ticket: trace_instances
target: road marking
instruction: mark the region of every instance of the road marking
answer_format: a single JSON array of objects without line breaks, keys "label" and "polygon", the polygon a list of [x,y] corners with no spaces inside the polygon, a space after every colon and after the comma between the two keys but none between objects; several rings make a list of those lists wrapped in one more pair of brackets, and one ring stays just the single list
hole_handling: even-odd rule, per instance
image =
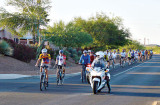
[{"label": "road marking", "polygon": [[157,103],[159,102],[155,101],[151,104],[153,105],[157,105]]},{"label": "road marking", "polygon": [[117,76],[126,72],[131,70],[132,69],[137,67],[143,64],[145,63],[143,63],[141,64],[140,64],[134,67],[128,69],[124,71],[114,75],[112,76]]}]

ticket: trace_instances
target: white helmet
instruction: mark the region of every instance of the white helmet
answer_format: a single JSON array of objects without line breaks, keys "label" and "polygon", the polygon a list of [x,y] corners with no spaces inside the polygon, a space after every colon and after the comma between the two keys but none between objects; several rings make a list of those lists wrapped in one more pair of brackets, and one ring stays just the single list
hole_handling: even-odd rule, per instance
[{"label": "white helmet", "polygon": [[92,50],[88,50],[88,53],[92,52],[90,51]]},{"label": "white helmet", "polygon": [[84,49],[83,53],[87,53],[86,49],[85,51]]},{"label": "white helmet", "polygon": [[47,49],[45,47],[43,50],[42,48],[42,53],[47,53]]},{"label": "white helmet", "polygon": [[97,54],[96,55],[100,57],[98,58],[103,58],[104,56],[104,52],[103,51],[99,51],[95,53]]}]

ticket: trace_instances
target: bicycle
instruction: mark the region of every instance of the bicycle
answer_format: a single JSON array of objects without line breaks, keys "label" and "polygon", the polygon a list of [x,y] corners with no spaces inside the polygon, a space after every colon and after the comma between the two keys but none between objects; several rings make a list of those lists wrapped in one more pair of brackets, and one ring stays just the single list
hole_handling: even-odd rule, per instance
[{"label": "bicycle", "polygon": [[64,78],[63,73],[63,66],[61,67],[60,65],[58,68],[57,81],[57,85],[61,84],[62,86]]},{"label": "bicycle", "polygon": [[43,66],[39,66],[37,67],[42,67],[42,72],[40,74],[40,91],[48,89],[47,88],[47,82],[45,70],[46,69],[49,67],[45,65]]},{"label": "bicycle", "polygon": [[114,70],[115,66],[114,57],[112,60],[112,67]]},{"label": "bicycle", "polygon": [[82,84],[85,80],[86,83],[86,69],[87,65],[83,64],[82,67],[82,75],[81,73],[82,80]]},{"label": "bicycle", "polygon": [[124,65],[124,58],[121,58],[121,66],[123,69]]}]

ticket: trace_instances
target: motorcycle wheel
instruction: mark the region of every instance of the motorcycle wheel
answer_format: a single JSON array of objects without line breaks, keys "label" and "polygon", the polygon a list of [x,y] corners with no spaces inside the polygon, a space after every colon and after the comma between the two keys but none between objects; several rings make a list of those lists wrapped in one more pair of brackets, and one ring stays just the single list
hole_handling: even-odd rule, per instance
[{"label": "motorcycle wheel", "polygon": [[93,93],[96,94],[97,92],[98,82],[96,81],[94,81],[93,86]]}]

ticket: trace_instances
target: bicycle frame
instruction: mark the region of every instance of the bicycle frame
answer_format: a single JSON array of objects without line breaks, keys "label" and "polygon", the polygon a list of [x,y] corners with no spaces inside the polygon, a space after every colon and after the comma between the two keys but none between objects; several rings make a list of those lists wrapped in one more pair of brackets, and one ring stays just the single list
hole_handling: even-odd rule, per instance
[{"label": "bicycle frame", "polygon": [[42,92],[43,87],[46,91],[47,84],[46,83],[46,74],[45,69],[47,69],[49,67],[45,65],[40,67],[42,67],[42,72],[40,74],[40,89]]},{"label": "bicycle frame", "polygon": [[63,70],[63,67],[62,65],[62,69],[58,68],[57,81],[57,86],[59,82],[62,84],[63,76],[62,77],[63,73],[62,74]]}]

